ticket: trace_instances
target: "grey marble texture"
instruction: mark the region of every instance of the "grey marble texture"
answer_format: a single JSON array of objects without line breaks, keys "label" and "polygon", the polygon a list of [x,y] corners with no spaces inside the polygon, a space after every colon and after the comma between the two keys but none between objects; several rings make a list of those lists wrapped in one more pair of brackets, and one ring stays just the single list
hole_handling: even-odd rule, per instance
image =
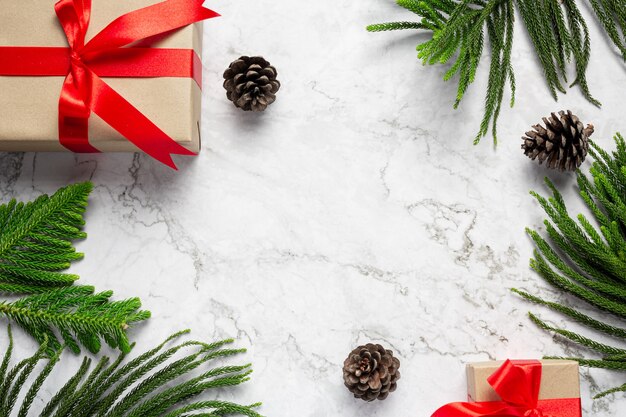
[{"label": "grey marble texture", "polygon": [[[422,66],[416,59],[415,45],[426,37],[412,32],[369,34],[363,29],[367,23],[415,18],[389,0],[235,1],[216,0],[206,3],[224,16],[205,24],[203,150],[197,158],[177,158],[181,170],[176,173],[142,155],[124,154],[85,155],[32,153],[0,155],[0,198],[30,199],[74,181],[91,180],[95,185],[87,216],[88,239],[77,245],[87,256],[71,269],[99,289],[114,289],[117,298],[139,296],[154,318],[129,332],[142,350],[178,329],[192,328],[194,337],[208,339],[235,337],[250,353],[240,360],[254,363],[253,381],[219,395],[245,403],[263,401],[262,413],[267,416],[342,417],[406,416],[427,417],[443,403],[465,399],[464,363],[499,358],[536,358],[546,355],[592,355],[536,328],[526,317],[530,309],[556,325],[577,329],[562,317],[525,303],[508,291],[515,286],[549,298],[575,304],[576,300],[559,295],[527,268],[532,246],[523,228],[542,226],[543,213],[527,192],[531,189],[545,191],[541,181],[547,172],[522,156],[520,135],[552,110],[569,109],[596,126],[595,140],[612,149],[611,134],[625,128],[623,98],[626,92],[626,67],[590,18],[593,54],[588,74],[592,91],[604,104],[602,109],[594,108],[573,88],[556,103],[550,97],[523,27],[518,23],[513,58],[519,87],[515,109],[503,108],[497,149],[487,137],[478,147],[471,144],[480,120],[489,61],[482,60],[478,78],[458,110],[452,110],[456,84],[442,82],[443,68]],[[386,402],[363,403],[353,399],[342,385],[341,364],[352,347],[370,340],[394,349],[402,361],[399,388]],[[264,56],[277,67],[283,87],[275,104],[264,114],[244,114],[226,100],[221,74],[231,61],[244,54]],[[585,416],[624,416],[626,400],[621,393],[593,402],[592,395],[623,382],[625,375],[595,370],[582,370],[583,402]],[[575,196],[575,176],[550,174],[568,196]],[[18,330],[18,355],[32,354],[35,344]],[[61,373],[69,374],[79,359],[69,356]],[[7,337],[0,331],[0,347]]]}]

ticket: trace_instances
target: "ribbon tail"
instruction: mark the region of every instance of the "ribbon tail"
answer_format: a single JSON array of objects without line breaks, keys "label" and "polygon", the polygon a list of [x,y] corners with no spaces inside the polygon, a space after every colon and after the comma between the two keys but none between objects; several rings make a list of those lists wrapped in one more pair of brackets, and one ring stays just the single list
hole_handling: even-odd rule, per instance
[{"label": "ribbon tail", "polygon": [[92,93],[90,103],[91,110],[113,128],[147,154],[173,169],[178,169],[170,155],[197,155],[176,142],[125,99],[108,85],[94,73],[90,72],[92,84]]},{"label": "ribbon tail", "polygon": [[88,123],[91,112],[84,99],[86,97],[83,90],[77,87],[76,76],[85,79],[84,69],[80,68],[75,68],[75,70],[66,76],[59,100],[58,113],[58,125],[59,141],[64,147],[73,152],[80,153],[99,153],[99,151],[89,143],[88,136]]},{"label": "ribbon tail", "polygon": [[219,14],[202,6],[204,0],[168,0],[133,11],[121,16],[112,22],[89,41],[82,52],[86,54],[90,54],[122,47],[141,40],[175,30],[200,21],[220,16]]},{"label": "ribbon tail", "polygon": [[60,114],[59,117],[59,141],[62,146],[75,153],[101,153],[98,149],[92,146],[88,141],[88,118],[83,118],[64,116]]}]

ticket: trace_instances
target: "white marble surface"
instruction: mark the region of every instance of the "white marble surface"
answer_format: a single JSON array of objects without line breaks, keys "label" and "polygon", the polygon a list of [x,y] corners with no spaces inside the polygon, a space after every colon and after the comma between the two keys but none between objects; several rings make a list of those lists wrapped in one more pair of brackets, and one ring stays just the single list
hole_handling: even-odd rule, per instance
[{"label": "white marble surface", "polygon": [[[589,354],[570,345],[553,343],[552,336],[532,326],[525,314],[531,309],[558,325],[576,328],[558,316],[522,301],[509,293],[511,286],[559,299],[527,266],[532,248],[523,227],[539,227],[544,216],[527,191],[541,189],[545,171],[528,161],[519,150],[521,133],[550,111],[568,107],[597,126],[595,140],[610,147],[612,133],[626,127],[623,117],[626,68],[590,19],[593,47],[589,76],[592,91],[604,104],[602,111],[591,106],[574,88],[556,104],[549,96],[525,33],[518,23],[513,57],[519,89],[516,108],[502,111],[499,146],[495,150],[488,140],[476,147],[471,144],[481,116],[487,61],[483,59],[478,78],[458,111],[451,110],[455,84],[441,82],[444,68],[424,67],[416,60],[414,46],[424,36],[413,33],[367,34],[366,23],[415,18],[389,0],[251,1],[216,1],[207,4],[225,16],[206,24],[203,139],[205,149],[197,159],[177,159],[182,169],[177,173],[139,155],[0,154],[0,197],[28,199],[73,181],[92,180],[95,185],[87,218],[88,239],[78,245],[87,258],[73,267],[84,282],[115,291],[117,297],[140,296],[154,318],[129,333],[142,349],[180,328],[192,328],[197,338],[235,337],[250,351],[244,360],[254,362],[253,381],[221,395],[244,402],[264,401],[262,413],[268,416],[334,417],[395,416],[426,417],[444,403],[465,398],[464,364],[469,361],[511,357],[532,358],[547,354]],[[341,364],[353,346],[370,340],[393,348],[402,361],[399,388],[386,402],[363,403],[353,399],[342,385]],[[226,101],[220,76],[230,61],[243,54],[261,54],[277,66],[283,86],[277,102],[264,114],[244,114]],[[583,370],[583,403],[586,416],[623,416],[626,411],[624,394],[593,402],[592,394],[624,382],[622,374]],[[19,354],[31,354],[34,343],[18,331]],[[556,174],[555,180],[573,196],[574,177]],[[64,372],[69,373],[78,359],[68,358]]]}]

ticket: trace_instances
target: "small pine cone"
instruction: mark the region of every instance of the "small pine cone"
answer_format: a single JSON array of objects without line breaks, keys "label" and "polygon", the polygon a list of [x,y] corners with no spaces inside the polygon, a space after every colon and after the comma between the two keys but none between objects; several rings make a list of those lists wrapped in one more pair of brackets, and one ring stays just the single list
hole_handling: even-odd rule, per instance
[{"label": "small pine cone", "polygon": [[382,400],[386,399],[390,392],[395,391],[400,375],[399,369],[400,361],[394,356],[392,351],[384,349],[380,344],[371,344],[362,345],[353,350],[344,362],[343,373],[344,383],[349,390],[354,394],[355,398],[359,398],[365,401]]},{"label": "small pine cone", "polygon": [[582,122],[570,111],[560,111],[558,116],[552,113],[550,118],[543,118],[545,128],[538,124],[533,126],[533,131],[526,132],[526,136],[522,137],[523,141],[522,148],[527,156],[533,160],[538,159],[540,165],[545,161],[548,168],[564,171],[576,171],[580,166],[587,156],[589,145],[589,137],[594,133],[594,127],[591,123],[585,128]]},{"label": "small pine cone", "polygon": [[246,111],[264,111],[269,105],[275,101],[277,92],[282,84],[276,79],[278,71],[267,61],[261,57],[251,57],[243,56],[230,64],[229,68],[225,71],[223,76],[225,80],[223,85],[227,92],[227,98],[233,102],[236,106]]}]

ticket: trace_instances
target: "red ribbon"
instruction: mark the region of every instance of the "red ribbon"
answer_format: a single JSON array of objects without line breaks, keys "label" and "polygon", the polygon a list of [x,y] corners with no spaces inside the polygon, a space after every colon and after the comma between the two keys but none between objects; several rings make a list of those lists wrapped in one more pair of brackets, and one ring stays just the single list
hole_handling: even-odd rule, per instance
[{"label": "red ribbon", "polygon": [[513,361],[507,360],[495,373],[488,378],[489,383],[500,397],[502,401],[468,403],[464,402],[447,404],[435,412],[431,417],[582,417],[580,398],[553,399],[539,400],[539,396],[542,372],[541,361]]},{"label": "red ribbon", "polygon": [[176,142],[99,77],[193,77],[200,86],[200,60],[193,50],[128,47],[139,41],[169,32],[220,15],[201,6],[205,0],[167,0],[126,14],[116,19],[85,44],[85,39],[90,20],[91,0],[59,0],[55,6],[55,11],[68,40],[69,48],[47,47],[0,47],[0,75],[15,76],[65,76],[59,103],[59,142],[74,153],[99,152],[88,141],[88,119],[93,112],[140,149],[161,162],[176,169],[171,154],[195,155]]}]

